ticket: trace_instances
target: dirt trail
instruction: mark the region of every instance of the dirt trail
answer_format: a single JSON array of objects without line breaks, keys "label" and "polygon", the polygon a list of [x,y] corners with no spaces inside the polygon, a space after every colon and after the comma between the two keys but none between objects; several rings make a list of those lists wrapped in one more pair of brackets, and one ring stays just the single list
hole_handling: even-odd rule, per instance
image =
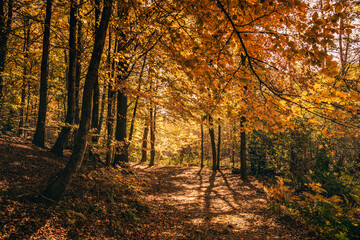
[{"label": "dirt trail", "polygon": [[228,170],[214,172],[206,168],[201,171],[196,167],[155,166],[150,168],[146,165],[132,164],[137,170],[138,175],[147,175],[151,180],[152,187],[147,197],[151,204],[151,208],[159,212],[154,216],[152,225],[157,228],[156,237],[153,233],[148,239],[242,239],[310,239],[299,229],[293,229],[285,226],[277,221],[264,211],[267,203],[265,196],[258,187],[258,182],[252,178],[249,182],[240,181],[239,175],[231,174]]}]

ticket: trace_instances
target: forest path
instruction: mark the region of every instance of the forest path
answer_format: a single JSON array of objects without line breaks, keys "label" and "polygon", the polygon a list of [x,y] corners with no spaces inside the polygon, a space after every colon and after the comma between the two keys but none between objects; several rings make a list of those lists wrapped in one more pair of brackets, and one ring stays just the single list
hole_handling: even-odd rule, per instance
[{"label": "forest path", "polygon": [[242,181],[238,175],[231,174],[230,170],[225,170],[214,172],[206,167],[200,171],[199,167],[154,166],[149,169],[148,165],[132,163],[132,167],[137,168],[136,173],[140,176],[146,175],[150,180],[151,186],[146,198],[150,203],[152,209],[157,212],[150,224],[157,228],[157,232],[152,232],[150,238],[165,239],[284,239],[310,239],[299,229],[286,227],[263,210],[267,204],[266,197],[259,186],[259,182],[252,178],[247,182]]}]

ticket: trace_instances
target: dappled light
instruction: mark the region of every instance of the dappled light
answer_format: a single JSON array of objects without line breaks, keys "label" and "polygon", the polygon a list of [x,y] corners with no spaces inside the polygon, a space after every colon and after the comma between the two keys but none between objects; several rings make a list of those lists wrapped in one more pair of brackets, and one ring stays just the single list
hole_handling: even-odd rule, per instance
[{"label": "dappled light", "polygon": [[[162,236],[166,239],[285,239],[303,239],[309,236],[304,236],[301,229],[295,229],[278,221],[273,217],[269,216],[266,212],[267,203],[266,196],[259,185],[260,183],[253,178],[245,182],[241,181],[238,175],[231,174],[230,170],[224,170],[220,172],[214,172],[208,168],[202,169],[199,175],[200,167],[179,167],[157,166],[150,168],[146,165],[132,164],[137,169],[136,173],[150,178],[153,185],[147,197],[155,211],[165,212],[174,224],[169,231],[162,232]],[[179,229],[179,225],[184,226]]]},{"label": "dappled light", "polygon": [[360,0],[65,0],[0,0],[0,239],[122,239],[126,240],[179,239],[286,239],[353,240],[360,238]]}]

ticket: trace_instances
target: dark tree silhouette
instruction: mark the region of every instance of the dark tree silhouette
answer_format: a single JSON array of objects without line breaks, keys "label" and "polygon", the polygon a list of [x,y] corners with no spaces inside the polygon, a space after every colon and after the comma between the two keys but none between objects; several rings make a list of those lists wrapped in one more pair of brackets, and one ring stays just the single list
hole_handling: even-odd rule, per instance
[{"label": "dark tree silhouette", "polygon": [[76,16],[77,8],[77,4],[76,0],[70,0],[70,17],[69,24],[70,28],[69,39],[69,55],[68,80],[68,91],[67,108],[67,112],[65,121],[65,125],[62,129],[51,151],[56,154],[62,156],[64,147],[67,142],[71,132],[71,126],[74,122],[75,112],[75,99],[76,77],[77,52],[76,47],[76,29],[77,21]]},{"label": "dark tree silhouette", "polygon": [[43,46],[42,59],[41,66],[40,89],[40,96],[38,114],[36,130],[33,139],[33,143],[38,146],[43,147],[45,146],[45,126],[47,110],[47,101],[48,79],[48,63],[50,48],[50,29],[51,19],[52,9],[51,11],[53,0],[47,0],[46,9],[46,15],[44,27]]},{"label": "dark tree silhouette", "polygon": [[42,192],[42,194],[46,199],[50,199],[56,202],[61,199],[72,180],[73,176],[81,166],[84,156],[87,144],[87,140],[91,124],[92,102],[92,98],[94,86],[98,73],[99,66],[104,47],[107,30],[111,14],[113,0],[105,0],[101,19],[99,29],[96,34],[94,45],[85,81],[80,124],[74,147],[74,150],[65,168],[56,175]]}]

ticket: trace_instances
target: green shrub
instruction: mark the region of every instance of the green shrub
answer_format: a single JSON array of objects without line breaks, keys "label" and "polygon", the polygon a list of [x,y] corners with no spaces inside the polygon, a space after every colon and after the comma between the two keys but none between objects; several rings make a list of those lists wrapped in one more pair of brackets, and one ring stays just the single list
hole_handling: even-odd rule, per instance
[{"label": "green shrub", "polygon": [[294,189],[289,185],[290,181],[289,180],[278,177],[277,182],[275,185],[268,187],[263,187],[273,207],[278,211],[287,216],[299,221],[304,224],[305,224],[318,234],[329,238],[342,239],[360,239],[360,217],[360,205],[356,203],[349,204],[345,199],[346,199],[345,195],[341,196],[333,194],[330,196],[327,190],[319,183],[314,182],[307,184],[307,191],[296,193]]}]

